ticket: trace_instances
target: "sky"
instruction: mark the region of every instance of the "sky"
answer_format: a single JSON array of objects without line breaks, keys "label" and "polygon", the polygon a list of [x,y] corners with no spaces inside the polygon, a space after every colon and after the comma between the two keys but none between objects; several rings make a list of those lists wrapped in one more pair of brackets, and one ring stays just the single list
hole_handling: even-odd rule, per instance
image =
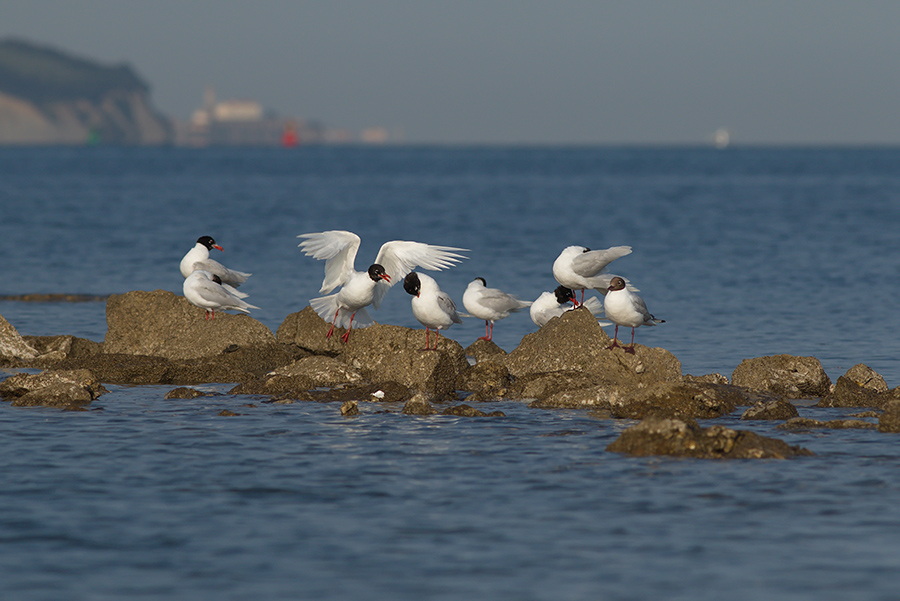
[{"label": "sky", "polygon": [[204,87],[213,85],[219,99],[254,99],[280,115],[319,121],[331,128],[383,127],[412,144],[707,144],[717,128],[728,128],[733,144],[900,144],[900,2],[893,0],[656,0],[587,1],[471,0],[296,1],[178,0],[0,0],[0,37],[15,36],[106,64],[128,63],[151,87],[151,103],[165,114],[185,121],[201,103]]}]

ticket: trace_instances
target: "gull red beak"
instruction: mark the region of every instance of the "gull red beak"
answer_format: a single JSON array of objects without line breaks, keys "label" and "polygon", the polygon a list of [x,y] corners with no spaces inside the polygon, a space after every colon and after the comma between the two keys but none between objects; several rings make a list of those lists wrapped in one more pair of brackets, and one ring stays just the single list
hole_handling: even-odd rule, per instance
[{"label": "gull red beak", "polygon": [[380,277],[384,280],[388,282],[391,282],[391,279],[389,275],[385,273],[386,274],[381,274]]},{"label": "gull red beak", "polygon": [[216,244],[212,247],[220,251],[224,251],[224,249],[219,245]]}]

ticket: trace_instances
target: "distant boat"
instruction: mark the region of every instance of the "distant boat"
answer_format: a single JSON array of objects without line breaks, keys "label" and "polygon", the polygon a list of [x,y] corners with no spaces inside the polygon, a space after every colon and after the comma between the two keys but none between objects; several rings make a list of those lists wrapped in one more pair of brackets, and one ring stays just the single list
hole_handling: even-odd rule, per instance
[{"label": "distant boat", "polygon": [[730,135],[729,131],[725,128],[718,128],[713,134],[713,143],[714,147],[718,149],[722,149],[727,148],[730,144]]}]

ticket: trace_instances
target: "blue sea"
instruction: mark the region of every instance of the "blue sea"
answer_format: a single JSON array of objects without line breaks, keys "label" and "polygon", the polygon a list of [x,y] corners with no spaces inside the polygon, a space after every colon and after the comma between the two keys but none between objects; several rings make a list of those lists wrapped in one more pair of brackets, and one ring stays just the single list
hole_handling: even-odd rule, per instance
[{"label": "blue sea", "polygon": [[[530,409],[520,401],[490,403],[504,418],[412,417],[372,403],[355,418],[341,418],[337,403],[272,404],[259,397],[228,395],[164,401],[168,386],[111,386],[85,413],[0,405],[0,598],[17,600],[196,599],[536,599],[897,599],[900,564],[900,438],[872,431],[778,431],[772,423],[739,422],[739,412],[714,422],[773,436],[815,451],[816,457],[787,461],[711,461],[623,457],[604,450],[632,421],[600,420],[585,412]],[[892,388],[900,385],[900,235],[900,148],[361,147],[300,148],[0,148],[0,295],[55,293],[102,295],[160,289],[182,293],[178,263],[200,235],[212,235],[226,250],[213,258],[253,275],[244,286],[257,319],[272,329],[319,294],[324,265],[298,251],[298,233],[348,229],[363,238],[356,268],[367,268],[385,240],[404,239],[467,248],[468,261],[433,275],[462,309],[462,292],[475,276],[529,301],[556,286],[550,267],[563,247],[632,245],[633,253],[614,262],[610,270],[630,279],[663,325],[636,330],[637,343],[666,348],[681,360],[685,374],[731,373],[743,358],[784,353],[818,357],[833,380],[861,362],[881,373]],[[71,334],[102,342],[106,330],[105,303],[28,303],[0,300],[0,313],[24,335]],[[396,286],[373,316],[376,321],[418,328],[404,290]],[[535,328],[526,311],[495,324],[494,341],[509,352]],[[484,322],[470,318],[444,333],[466,347],[484,332]],[[798,403],[801,415],[830,420],[853,412]],[[226,392],[230,384],[200,386],[209,392]]]}]

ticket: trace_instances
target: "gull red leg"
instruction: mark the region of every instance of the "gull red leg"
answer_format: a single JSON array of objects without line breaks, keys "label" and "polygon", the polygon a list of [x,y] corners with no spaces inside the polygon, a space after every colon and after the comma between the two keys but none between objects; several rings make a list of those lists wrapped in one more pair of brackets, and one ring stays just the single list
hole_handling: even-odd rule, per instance
[{"label": "gull red leg", "polygon": [[631,343],[630,347],[624,349],[626,353],[627,352],[632,353],[630,354],[635,354],[634,343],[634,335],[635,329],[636,328],[632,327],[632,334]]},{"label": "gull red leg", "polygon": [[326,338],[330,338],[333,334],[333,333],[340,308],[340,306],[337,311],[336,311],[332,322],[331,327],[326,335]]},{"label": "gull red leg", "polygon": [[606,348],[611,349],[618,347],[619,347],[619,345],[617,339],[618,325],[615,326],[615,331],[613,340],[611,344]]},{"label": "gull red leg", "polygon": [[347,331],[345,333],[341,338],[344,343],[348,341],[352,327],[352,323],[353,319],[355,316],[355,311],[351,316]]}]

